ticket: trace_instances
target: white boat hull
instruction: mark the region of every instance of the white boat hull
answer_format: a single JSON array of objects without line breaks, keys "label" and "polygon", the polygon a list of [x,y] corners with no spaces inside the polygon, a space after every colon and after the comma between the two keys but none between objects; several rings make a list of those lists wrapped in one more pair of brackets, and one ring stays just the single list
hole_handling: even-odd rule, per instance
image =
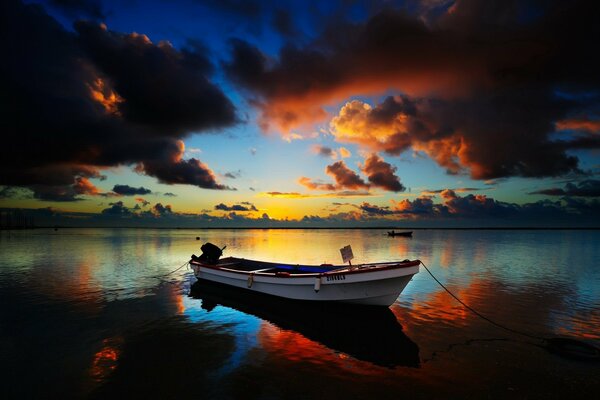
[{"label": "white boat hull", "polygon": [[191,265],[197,278],[220,283],[248,290],[290,299],[312,301],[338,302],[389,307],[393,304],[405,287],[419,270],[419,265],[398,268],[390,268],[370,266],[361,266],[354,270],[348,270],[347,273],[299,274],[287,277],[274,276],[273,274],[249,273],[220,269],[193,263]]}]

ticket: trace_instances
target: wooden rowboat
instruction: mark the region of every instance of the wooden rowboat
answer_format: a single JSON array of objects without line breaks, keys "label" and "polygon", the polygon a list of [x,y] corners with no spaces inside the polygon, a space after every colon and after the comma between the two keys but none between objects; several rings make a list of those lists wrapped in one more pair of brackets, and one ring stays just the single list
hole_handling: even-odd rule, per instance
[{"label": "wooden rowboat", "polygon": [[240,288],[289,299],[324,302],[334,302],[382,306],[389,307],[397,298],[415,274],[419,272],[420,260],[410,260],[352,265],[299,265],[267,262],[231,257],[207,260],[193,255],[190,265],[196,277],[200,280],[212,281]]}]

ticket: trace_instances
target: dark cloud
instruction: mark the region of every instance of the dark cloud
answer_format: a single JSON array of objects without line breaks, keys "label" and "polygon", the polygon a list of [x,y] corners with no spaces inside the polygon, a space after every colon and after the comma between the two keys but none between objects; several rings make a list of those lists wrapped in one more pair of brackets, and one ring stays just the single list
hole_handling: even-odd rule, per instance
[{"label": "dark cloud", "polygon": [[[566,2],[457,0],[449,7],[442,7],[432,14],[430,8],[422,15],[410,15],[402,11],[387,9],[376,14],[363,23],[343,23],[336,20],[312,42],[302,47],[284,46],[276,58],[266,57],[258,48],[242,40],[232,41],[232,59],[225,67],[230,78],[247,89],[253,102],[261,111],[261,127],[279,130],[282,134],[323,121],[328,115],[324,108],[357,95],[378,95],[394,90],[406,94],[402,97],[389,97],[382,104],[367,109],[364,103],[357,101],[354,107],[347,107],[339,117],[348,121],[345,127],[355,130],[348,136],[339,121],[332,128],[338,141],[357,143],[372,151],[382,151],[396,155],[409,148],[426,153],[451,173],[469,173],[475,180],[515,176],[538,177],[563,175],[579,171],[578,159],[570,150],[600,148],[593,115],[600,106],[600,97],[585,95],[600,92],[600,58],[593,49],[600,34],[600,25],[594,20],[600,8],[597,2],[589,0]],[[560,127],[579,127],[577,135],[558,140],[551,135]],[[559,124],[576,117],[588,124]]]},{"label": "dark cloud", "polygon": [[360,209],[368,214],[375,215],[391,215],[397,213],[393,210],[390,210],[390,208],[386,206],[387,207],[382,207],[364,202],[359,207]]},{"label": "dark cloud", "polygon": [[575,183],[568,182],[564,188],[551,188],[532,192],[528,194],[540,194],[554,196],[565,196],[588,197],[600,197],[600,180],[593,180],[586,180]]},{"label": "dark cloud", "polygon": [[101,213],[105,215],[116,216],[132,216],[133,212],[131,208],[126,207],[122,201],[117,201],[119,202],[109,203],[110,207],[107,208],[102,210]]},{"label": "dark cloud", "polygon": [[297,182],[311,190],[318,190],[333,191],[345,189],[353,190],[364,189],[368,189],[372,187],[378,187],[388,191],[392,191],[397,192],[406,190],[395,173],[397,168],[386,162],[380,157],[374,153],[365,159],[365,165],[360,168],[367,175],[368,183],[363,180],[357,173],[348,168],[344,161],[338,161],[326,167],[326,173],[335,180],[335,184],[316,181],[306,177],[300,177]]},{"label": "dark cloud", "polygon": [[338,161],[326,167],[326,173],[334,179],[335,183],[325,183],[317,180],[313,180],[307,177],[303,177],[299,178],[298,183],[306,187],[311,190],[336,191],[345,189],[355,191],[361,189],[369,189],[370,185],[363,180],[357,173],[348,168],[344,161]]},{"label": "dark cloud", "polygon": [[167,192],[163,194],[164,196],[171,197],[177,197],[177,195],[173,193],[169,192]]},{"label": "dark cloud", "polygon": [[395,174],[397,168],[386,162],[380,157],[377,154],[373,153],[365,160],[365,164],[361,170],[368,176],[368,180],[373,186],[381,188],[388,191],[399,192],[404,191],[406,188],[401,184],[399,179]]},{"label": "dark cloud", "polygon": [[150,213],[157,217],[168,216],[174,213],[173,212],[171,205],[169,205],[163,206],[162,203],[156,203],[149,212]]},{"label": "dark cloud", "polygon": [[317,154],[322,156],[331,158],[335,159],[339,155],[337,155],[336,151],[329,147],[325,146],[318,145],[314,145],[313,147],[312,145],[312,151]]},{"label": "dark cloud", "polygon": [[444,201],[443,206],[444,214],[446,213],[463,218],[485,218],[489,217],[500,218],[513,217],[521,211],[521,207],[515,204],[501,202],[483,195],[474,195],[470,194],[463,197],[458,196],[453,190],[447,190],[441,193],[441,196]]},{"label": "dark cloud", "polygon": [[165,160],[149,160],[139,163],[135,170],[156,177],[161,183],[170,184],[189,184],[208,189],[225,190],[236,190],[224,185],[217,183],[214,173],[202,162],[194,158],[184,160],[179,157],[176,157],[169,162],[165,162]]},{"label": "dark cloud", "polygon": [[426,189],[421,192],[424,194],[429,195],[433,195],[442,193],[442,192],[447,190],[451,190],[457,193],[460,193],[477,191],[488,190],[484,188],[482,188],[461,187],[459,188],[435,189]]},{"label": "dark cloud", "polygon": [[329,175],[333,177],[336,183],[336,188],[343,189],[357,190],[358,189],[368,189],[369,185],[360,177],[353,171],[349,169],[346,165],[344,161],[338,161],[331,165],[327,166],[326,171]]},{"label": "dark cloud", "polygon": [[241,170],[237,170],[237,171],[226,172],[223,176],[231,179],[236,179],[240,177],[242,173]]},{"label": "dark cloud", "polygon": [[279,8],[274,10],[272,18],[272,25],[277,32],[286,37],[294,37],[297,33],[294,23],[289,11]]},{"label": "dark cloud", "polygon": [[204,188],[222,189],[209,169],[198,161],[181,159],[183,144],[178,140],[193,132],[224,127],[236,122],[233,106],[220,89],[208,80],[207,73],[208,58],[192,45],[180,52],[166,42],[152,43],[145,35],[119,33],[90,22],[77,22],[75,32],[66,31],[37,4],[25,5],[15,1],[2,2],[3,33],[0,37],[0,45],[10,57],[0,65],[0,82],[2,86],[0,118],[3,122],[3,144],[0,148],[0,185],[29,187],[38,198],[68,201],[79,199],[81,179],[100,178],[100,168],[141,164],[140,171],[169,183],[193,184]]},{"label": "dark cloud", "polygon": [[97,20],[101,20],[105,18],[105,15],[100,1],[96,0],[50,0],[49,4],[53,7],[58,9],[66,15],[72,18],[79,18],[83,17]]},{"label": "dark cloud", "polygon": [[140,205],[141,203],[141,207],[145,207],[149,205],[150,203],[150,202],[140,197],[138,197],[134,199],[138,204],[135,205],[139,207],[139,203]]},{"label": "dark cloud", "polygon": [[126,34],[110,31],[102,26],[81,21],[75,24],[75,28],[79,34],[79,41],[94,64],[109,77],[114,90],[127,101],[118,104],[118,111],[129,121],[156,128],[165,127],[175,136],[194,129],[200,130],[218,128],[232,123],[235,119],[233,106],[221,91],[206,78],[203,70],[198,68],[199,59],[210,65],[205,55],[197,52],[198,46],[189,48],[180,53],[167,42],[152,43],[144,34]]},{"label": "dark cloud", "polygon": [[[556,176],[578,170],[578,160],[565,152],[582,144],[575,141],[551,141],[548,137],[553,130],[553,122],[546,114],[556,117],[563,114],[559,100],[554,99],[549,91],[539,92],[532,90],[525,92],[510,90],[499,90],[492,93],[481,93],[469,100],[414,99],[416,111],[406,114],[401,111],[387,123],[385,119],[371,117],[380,107],[368,109],[358,100],[345,105],[338,116],[332,120],[332,128],[338,140],[357,143],[373,150],[384,151],[390,154],[398,154],[409,148],[424,152],[451,173],[469,172],[474,179],[487,179],[511,176]],[[402,101],[389,96],[386,102]],[[535,153],[526,149],[536,148]]]},{"label": "dark cloud", "polygon": [[77,176],[73,184],[68,186],[58,186],[39,184],[32,185],[28,187],[33,191],[33,197],[39,200],[46,201],[67,202],[84,200],[79,196],[83,195],[100,196],[98,195],[106,196],[106,193],[101,193],[98,188],[85,177],[83,176]]},{"label": "dark cloud", "polygon": [[150,194],[153,192],[149,189],[147,189],[143,187],[135,188],[137,187],[132,187],[128,185],[124,185],[118,184],[113,187],[112,191],[120,195],[126,196],[143,195]]},{"label": "dark cloud", "polygon": [[254,211],[258,211],[254,204],[247,202],[243,202],[240,204],[235,204],[231,206],[225,205],[227,204],[221,203],[214,206],[215,210],[228,211],[236,211],[245,212]]}]

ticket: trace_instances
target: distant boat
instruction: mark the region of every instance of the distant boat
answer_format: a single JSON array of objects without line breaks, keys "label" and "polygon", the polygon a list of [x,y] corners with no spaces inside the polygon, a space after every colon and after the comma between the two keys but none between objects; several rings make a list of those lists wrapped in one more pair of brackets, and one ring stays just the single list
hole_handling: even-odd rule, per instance
[{"label": "distant boat", "polygon": [[388,231],[388,236],[394,237],[397,236],[411,237],[413,232],[414,231],[406,231],[402,232]]},{"label": "distant boat", "polygon": [[197,278],[271,295],[289,299],[323,302],[361,304],[390,307],[415,274],[419,272],[420,260],[410,260],[352,265],[301,265],[265,262],[232,257],[219,259],[223,251],[216,246],[208,243],[202,246],[203,254],[199,257],[193,255],[189,263]]}]

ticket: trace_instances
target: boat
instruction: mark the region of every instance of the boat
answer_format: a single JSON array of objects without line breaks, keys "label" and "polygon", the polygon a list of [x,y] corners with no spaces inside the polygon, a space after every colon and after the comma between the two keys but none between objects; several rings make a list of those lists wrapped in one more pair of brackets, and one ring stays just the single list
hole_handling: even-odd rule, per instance
[{"label": "boat", "polygon": [[412,231],[396,232],[392,230],[393,231],[388,231],[388,236],[394,237],[397,236],[412,237]]},{"label": "boat", "polygon": [[215,282],[265,294],[289,299],[319,302],[346,303],[388,307],[393,304],[414,275],[419,272],[420,260],[403,260],[403,261],[340,265],[323,264],[319,265],[304,265],[259,261],[233,257],[220,258],[223,250],[210,243],[202,245],[203,253],[199,258],[193,254],[189,263],[197,279]]}]

